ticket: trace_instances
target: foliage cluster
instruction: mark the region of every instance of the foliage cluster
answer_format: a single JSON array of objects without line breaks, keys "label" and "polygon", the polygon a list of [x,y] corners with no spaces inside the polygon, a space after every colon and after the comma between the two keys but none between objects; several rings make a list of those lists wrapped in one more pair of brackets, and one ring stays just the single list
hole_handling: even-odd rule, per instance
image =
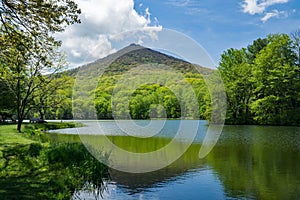
[{"label": "foliage cluster", "polygon": [[[113,117],[120,119],[126,119],[129,115],[134,119],[164,118],[198,118],[205,119],[206,104],[205,95],[208,91],[205,83],[201,75],[197,74],[188,74],[179,81],[174,81],[175,73],[163,71],[157,69],[154,75],[153,71],[145,72],[147,75],[133,76],[126,78],[126,84],[122,83],[125,81],[120,81],[121,77],[117,75],[113,76],[103,76],[100,80],[97,88],[95,92],[95,106],[98,119],[109,119]],[[135,84],[141,82],[146,79],[149,84],[141,84],[134,90],[129,84],[134,82]],[[160,82],[164,84],[159,84]]]},{"label": "foliage cluster", "polygon": [[232,124],[252,124],[285,125],[299,125],[300,119],[300,92],[299,59],[300,55],[296,43],[299,40],[294,40],[286,34],[275,34],[263,39],[258,39],[246,48],[238,49],[229,49],[222,54],[219,69],[226,87],[227,97],[227,123]]}]

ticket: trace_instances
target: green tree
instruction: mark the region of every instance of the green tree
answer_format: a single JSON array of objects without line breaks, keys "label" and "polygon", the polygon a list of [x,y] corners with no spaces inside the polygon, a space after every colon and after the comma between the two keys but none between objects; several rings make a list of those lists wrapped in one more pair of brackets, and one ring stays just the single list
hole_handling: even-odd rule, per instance
[{"label": "green tree", "polygon": [[248,45],[247,50],[247,60],[248,58],[247,62],[250,64],[253,64],[255,59],[259,53],[268,43],[268,39],[266,38],[259,38],[255,40],[254,40],[252,44],[250,45]]},{"label": "green tree", "polygon": [[266,124],[297,124],[299,120],[299,86],[299,75],[297,75],[297,62],[296,47],[289,36],[285,34],[278,34],[276,35],[270,35],[264,39],[258,39],[246,48],[239,49],[230,49],[223,53],[221,59],[219,69],[226,87],[227,97],[227,117],[226,122],[232,124],[247,124],[251,123]]},{"label": "green tree", "polygon": [[0,3],[0,53],[1,77],[14,92],[14,96],[16,100],[16,107],[18,119],[17,131],[21,131],[21,126],[24,119],[31,109],[34,101],[37,89],[48,84],[43,73],[54,74],[60,70],[64,63],[62,59],[62,54],[56,50],[62,44],[53,37],[54,33],[63,31],[67,25],[80,22],[78,15],[80,11],[72,0],[53,1],[41,0],[40,1],[32,0],[27,1],[19,0],[14,1],[2,0]]},{"label": "green tree", "polygon": [[37,88],[36,95],[32,106],[34,111],[38,112],[40,119],[44,120],[46,116],[50,119],[56,118],[56,110],[60,109],[60,115],[61,115],[59,119],[64,118],[69,118],[65,116],[72,112],[71,104],[72,92],[72,87],[74,80],[72,77],[63,75],[60,73],[53,78],[45,77],[46,81],[48,79],[47,83],[45,86]]},{"label": "green tree", "polygon": [[251,104],[251,110],[254,115],[255,121],[260,124],[289,124],[296,121],[297,115],[290,115],[297,107],[297,102],[299,78],[296,71],[296,57],[290,37],[285,34],[268,35],[268,45],[260,51],[255,60],[255,68],[253,71],[253,76],[251,80],[255,86],[254,93],[254,99]]},{"label": "green tree", "polygon": [[249,110],[249,106],[252,94],[251,87],[251,82],[249,81],[251,76],[251,66],[248,62],[247,55],[247,50],[244,48],[240,50],[234,49],[230,49],[223,53],[221,57],[221,61],[218,69],[220,71],[222,78],[224,82],[227,95],[227,115],[226,122],[231,124],[246,123],[250,123],[251,119],[251,115]]}]

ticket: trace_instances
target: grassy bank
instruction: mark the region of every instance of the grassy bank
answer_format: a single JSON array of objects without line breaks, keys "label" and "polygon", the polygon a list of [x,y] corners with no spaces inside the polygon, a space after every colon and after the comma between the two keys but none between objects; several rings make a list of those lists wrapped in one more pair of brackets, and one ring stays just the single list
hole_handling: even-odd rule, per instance
[{"label": "grassy bank", "polygon": [[0,125],[0,198],[5,199],[69,199],[73,196],[80,190],[94,190],[100,193],[105,187],[103,181],[108,175],[107,167],[92,157],[82,144],[73,143],[75,144],[59,143],[52,144],[41,140],[45,130],[60,128],[74,127],[75,123],[48,123],[46,124],[28,124],[24,126],[23,133],[16,132],[16,125]]},{"label": "grassy bank", "polygon": [[16,129],[16,125],[0,125],[0,150],[1,150],[6,147],[15,145],[20,144],[29,144],[34,142],[36,142],[32,140],[24,137],[19,133],[18,133]]}]

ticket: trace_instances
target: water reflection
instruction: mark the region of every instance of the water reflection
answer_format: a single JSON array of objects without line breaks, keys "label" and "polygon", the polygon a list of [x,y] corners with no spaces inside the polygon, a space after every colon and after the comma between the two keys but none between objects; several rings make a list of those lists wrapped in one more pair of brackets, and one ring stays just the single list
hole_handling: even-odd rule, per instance
[{"label": "water reflection", "polygon": [[[151,199],[265,199],[300,199],[300,127],[246,126],[225,126],[219,142],[205,159],[199,159],[198,155],[200,147],[200,143],[195,143],[175,162],[169,166],[160,170],[148,173],[136,174],[125,173],[111,169],[110,171],[111,179],[109,192],[104,195],[103,199],[134,199],[138,198]],[[152,151],[168,143],[172,139],[162,138],[149,138],[136,140],[131,137],[117,136],[110,136],[110,139],[119,146],[129,151],[143,152],[148,151]],[[59,140],[66,140],[75,142],[79,140],[78,136],[66,135],[55,135],[53,137]],[[96,141],[96,137],[99,143],[99,138],[104,136],[87,136],[92,140]],[[84,198],[88,199],[89,195],[84,193]],[[177,148],[181,148],[179,142]]]},{"label": "water reflection", "polygon": [[225,129],[222,139],[207,158],[207,162],[217,174],[224,186],[226,195],[231,197],[238,198],[271,199],[300,199],[300,147],[299,143],[300,135],[299,128],[293,127],[284,127],[240,126],[230,126]]},{"label": "water reflection", "polygon": [[200,147],[200,145],[194,144],[187,151],[187,152],[176,161],[170,165],[162,169],[156,171],[145,173],[131,173],[121,172],[116,170],[110,169],[110,173],[112,180],[123,186],[125,188],[131,193],[135,193],[138,192],[144,188],[150,188],[155,187],[158,185],[163,185],[169,182],[176,180],[181,177],[183,177],[187,174],[195,170],[197,171],[199,170],[206,169],[205,161],[197,158]]}]

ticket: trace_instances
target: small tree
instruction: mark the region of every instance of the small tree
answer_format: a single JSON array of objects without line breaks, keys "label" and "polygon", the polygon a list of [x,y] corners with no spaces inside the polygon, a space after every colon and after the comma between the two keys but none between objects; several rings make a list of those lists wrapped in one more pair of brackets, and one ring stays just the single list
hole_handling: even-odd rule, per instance
[{"label": "small tree", "polygon": [[34,111],[39,113],[40,119],[44,120],[47,114],[49,118],[49,113],[51,113],[52,117],[50,118],[55,118],[56,112],[56,110],[60,108],[64,110],[64,111],[70,108],[66,104],[71,101],[72,93],[72,87],[74,80],[74,79],[68,76],[65,76],[60,73],[56,76],[52,78],[47,76],[44,78],[47,80],[47,84],[45,86],[37,88],[37,94],[34,100],[34,105],[33,103]]}]

